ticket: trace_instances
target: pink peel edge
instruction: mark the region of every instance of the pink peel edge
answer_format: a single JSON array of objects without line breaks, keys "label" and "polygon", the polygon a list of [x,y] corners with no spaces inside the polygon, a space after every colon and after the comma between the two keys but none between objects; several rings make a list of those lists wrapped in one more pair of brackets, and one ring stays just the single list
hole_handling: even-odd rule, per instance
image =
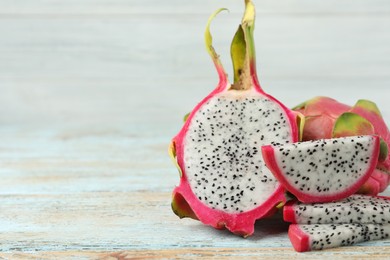
[{"label": "pink peel edge", "polygon": [[222,229],[225,227],[230,231],[234,233],[245,237],[254,234],[254,225],[255,221],[267,215],[278,203],[285,203],[286,199],[284,195],[284,189],[280,184],[271,196],[273,200],[268,200],[258,207],[249,211],[241,213],[227,213],[220,210],[212,209],[200,201],[192,191],[189,186],[188,182],[181,181],[179,186],[174,189],[173,193],[179,193],[187,202],[199,220],[203,223],[218,229]]},{"label": "pink peel edge", "polygon": [[296,223],[297,223],[296,217],[293,205],[294,206],[296,202],[295,200],[291,200],[286,203],[283,208],[283,219],[285,222]]},{"label": "pink peel edge", "polygon": [[290,224],[288,231],[288,235],[291,243],[292,244],[294,249],[298,252],[303,252],[310,251],[310,239],[308,235],[300,229],[299,225],[297,224]]}]

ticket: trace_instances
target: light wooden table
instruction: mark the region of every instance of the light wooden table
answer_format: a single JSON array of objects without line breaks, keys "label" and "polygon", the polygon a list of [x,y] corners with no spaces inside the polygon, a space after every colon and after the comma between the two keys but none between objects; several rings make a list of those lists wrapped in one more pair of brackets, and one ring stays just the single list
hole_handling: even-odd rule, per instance
[{"label": "light wooden table", "polygon": [[[149,0],[63,0],[0,0],[0,256],[6,258],[103,258],[110,259],[129,257],[152,258],[196,258],[202,256],[215,259],[244,257],[262,259],[307,258],[368,258],[385,259],[390,257],[390,240],[370,242],[351,247],[302,254],[294,253],[286,234],[287,225],[276,218],[257,223],[255,235],[245,239],[204,226],[193,220],[179,220],[170,210],[170,192],[180,179],[166,152],[170,139],[181,127],[182,117],[217,84],[217,76],[203,46],[203,30],[209,14],[219,7],[229,7],[230,13],[222,13],[212,25],[217,50],[221,55],[227,71],[231,71],[228,54],[230,41],[241,17],[244,1],[232,0],[217,1]],[[377,101],[386,119],[390,123],[390,3],[386,0],[285,0],[281,1],[261,0],[254,2],[257,6],[256,40],[259,74],[263,88],[290,107],[315,95],[329,95],[351,104],[361,97]]]}]

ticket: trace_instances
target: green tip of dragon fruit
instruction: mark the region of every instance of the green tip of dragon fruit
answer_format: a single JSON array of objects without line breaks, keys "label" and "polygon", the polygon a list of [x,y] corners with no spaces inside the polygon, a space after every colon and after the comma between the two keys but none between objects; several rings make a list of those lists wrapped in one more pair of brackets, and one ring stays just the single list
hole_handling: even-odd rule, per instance
[{"label": "green tip of dragon fruit", "polygon": [[190,114],[191,113],[188,113],[184,115],[183,118],[183,122],[186,122]]},{"label": "green tip of dragon fruit", "polygon": [[380,142],[380,148],[379,161],[383,162],[384,161],[385,161],[389,154],[388,151],[388,145],[381,137]]},{"label": "green tip of dragon fruit", "polygon": [[177,160],[176,159],[176,144],[174,140],[173,139],[169,145],[168,150],[168,154],[174,164],[178,170],[179,171],[179,175],[181,178],[182,174],[182,171],[178,164]]},{"label": "green tip of dragon fruit", "polygon": [[372,124],[367,120],[361,116],[357,114],[349,112],[346,112],[342,114],[337,118],[335,123],[333,129],[332,137],[342,137],[360,135],[371,135],[375,133],[374,128]]},{"label": "green tip of dragon fruit", "polygon": [[173,212],[180,218],[191,218],[197,220],[198,220],[197,216],[196,215],[191,208],[188,203],[179,193],[174,193],[176,194],[173,194],[171,206]]},{"label": "green tip of dragon fruit", "polygon": [[371,101],[362,99],[361,99],[357,101],[357,102],[354,106],[354,108],[360,108],[369,112],[375,113],[376,114],[381,117],[382,117],[381,113],[379,109],[375,103]]}]

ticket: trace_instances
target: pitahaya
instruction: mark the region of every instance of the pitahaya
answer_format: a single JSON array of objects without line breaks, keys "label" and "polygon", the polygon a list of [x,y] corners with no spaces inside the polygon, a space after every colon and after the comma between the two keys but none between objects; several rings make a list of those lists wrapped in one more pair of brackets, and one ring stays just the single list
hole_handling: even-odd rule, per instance
[{"label": "pitahaya", "polygon": [[379,152],[379,137],[375,136],[354,136],[350,137],[328,139],[324,139],[281,145],[268,145],[262,147],[263,157],[267,166],[285,188],[303,202],[325,202],[342,199],[356,192],[363,183],[369,178],[377,163]]},{"label": "pitahaya", "polygon": [[254,44],[253,40],[254,18],[254,7],[250,0],[245,0],[245,15],[234,37],[231,47],[231,53],[234,70],[234,84],[230,84],[217,54],[212,46],[212,40],[209,28],[211,20],[220,10],[210,16],[205,35],[207,48],[213,60],[219,75],[219,83],[215,90],[199,103],[188,116],[182,129],[173,139],[170,148],[170,153],[180,172],[180,185],[174,189],[172,207],[174,212],[180,217],[191,217],[218,229],[225,227],[232,232],[244,236],[253,234],[255,220],[271,214],[274,210],[275,206],[286,201],[283,188],[265,166],[260,150],[261,145],[272,143],[286,144],[298,141],[297,117],[294,113],[272,97],[264,93],[259,84],[256,73]]},{"label": "pitahaya", "polygon": [[332,98],[324,97],[316,97],[297,106],[293,109],[304,115],[305,119],[302,140],[305,141],[328,138],[359,135],[375,134],[381,136],[381,150],[376,169],[366,183],[362,185],[358,192],[362,193],[375,195],[380,192],[384,191],[390,182],[390,155],[388,152],[388,146],[390,143],[390,132],[386,125],[378,108],[375,103],[367,100],[360,100],[352,107],[338,102]]},{"label": "pitahaya", "polygon": [[299,252],[303,252],[313,250],[321,250],[327,248],[342,246],[349,246],[361,242],[388,238],[390,233],[390,224],[365,224],[354,223],[350,224],[291,224],[289,227],[288,234],[291,242],[295,250]]},{"label": "pitahaya", "polygon": [[339,201],[327,203],[317,203],[307,204],[297,201],[289,201],[283,208],[283,217],[285,221],[300,224],[346,224],[350,223],[371,224],[390,224],[390,197],[379,197],[355,194],[354,195]]}]

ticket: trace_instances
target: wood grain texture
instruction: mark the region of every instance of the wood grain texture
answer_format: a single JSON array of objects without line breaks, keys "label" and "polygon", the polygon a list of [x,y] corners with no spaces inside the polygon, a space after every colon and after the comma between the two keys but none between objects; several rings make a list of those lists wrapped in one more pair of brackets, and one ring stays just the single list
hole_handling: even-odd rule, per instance
[{"label": "wood grain texture", "polygon": [[[81,259],[171,258],[190,259],[201,257],[218,259],[243,257],[256,259],[281,258],[313,259],[326,257],[359,259],[364,258],[385,259],[390,257],[390,240],[370,242],[356,246],[302,254],[294,253],[286,234],[287,225],[277,218],[257,222],[255,235],[244,240],[225,231],[218,231],[189,219],[179,220],[170,210],[171,191],[180,179],[166,152],[168,143],[181,126],[182,117],[217,84],[217,76],[203,46],[203,29],[209,13],[224,5],[231,10],[217,17],[212,26],[217,49],[227,70],[232,71],[228,56],[230,41],[241,15],[242,1],[231,0],[217,1],[148,0],[142,1],[110,0],[48,0],[26,1],[1,0],[0,6],[0,80],[0,258]],[[337,96],[342,101],[352,104],[360,97],[375,100],[386,119],[390,123],[390,32],[390,2],[386,0],[285,0],[281,1],[263,0],[257,2],[256,43],[260,78],[264,89],[290,106],[316,95]]]},{"label": "wood grain texture", "polygon": [[[137,259],[197,259],[201,258],[212,259],[236,259],[240,257],[245,257],[245,259],[291,259],[322,259],[329,257],[329,253],[325,251],[319,252],[297,253],[288,248],[191,248],[164,249],[156,250],[133,250],[113,252],[89,251],[60,251],[25,253],[26,252],[0,253],[0,257],[9,258],[38,259],[91,259],[114,260]],[[389,247],[375,247],[356,246],[352,247],[348,247],[333,249],[331,255],[333,259],[388,259],[388,255],[390,254]]]}]

